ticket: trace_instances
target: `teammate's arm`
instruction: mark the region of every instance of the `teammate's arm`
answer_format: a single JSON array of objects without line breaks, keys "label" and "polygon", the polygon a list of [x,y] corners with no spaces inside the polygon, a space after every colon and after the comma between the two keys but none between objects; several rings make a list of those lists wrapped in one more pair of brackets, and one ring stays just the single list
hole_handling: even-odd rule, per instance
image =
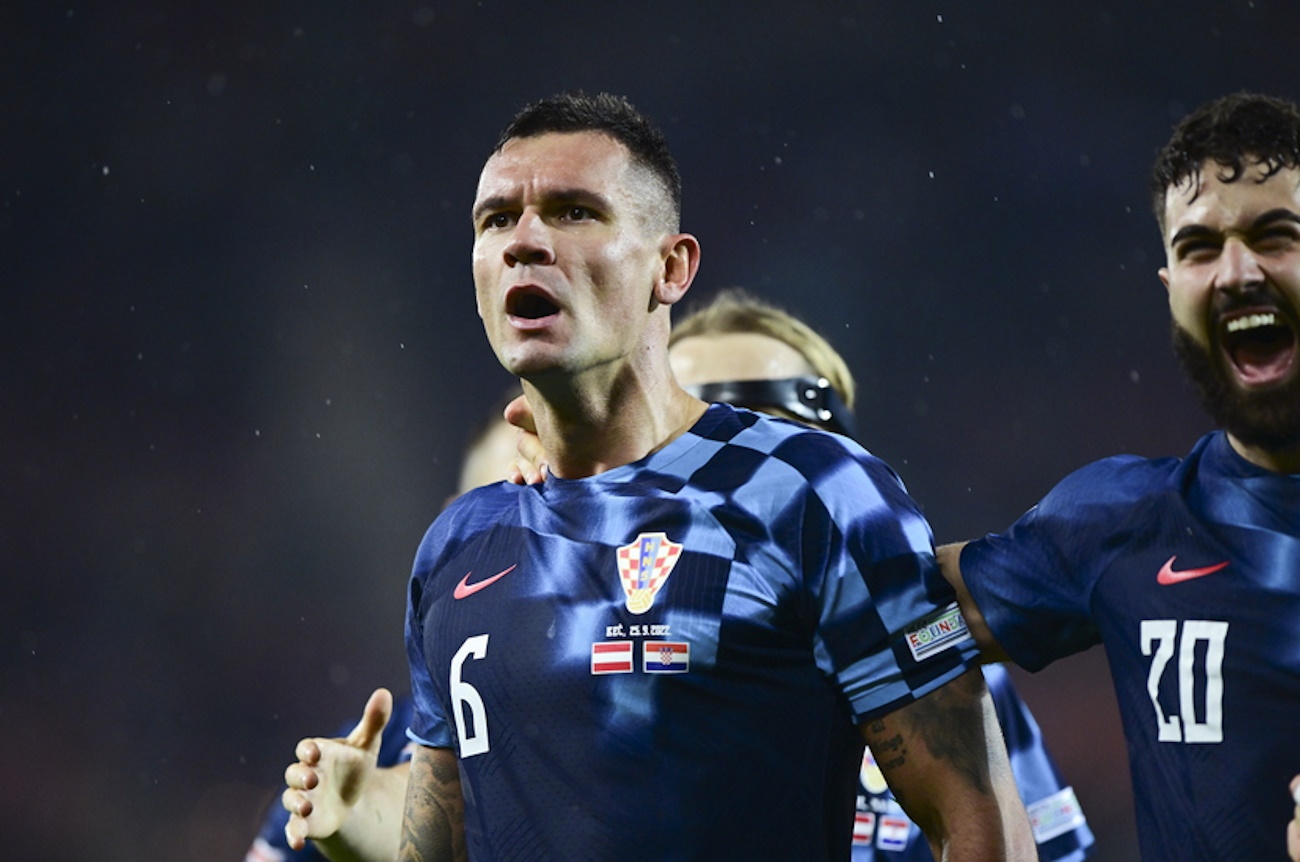
[{"label": "teammate's arm", "polygon": [[982,660],[986,662],[996,662],[1007,661],[1009,657],[990,629],[983,615],[965,584],[960,565],[960,554],[966,543],[962,542],[939,546],[935,551],[941,573],[956,592],[959,607],[969,629],[980,649]]},{"label": "teammate's arm", "polygon": [[1292,862],[1300,862],[1300,775],[1296,775],[1290,783],[1290,790],[1296,805],[1293,818],[1288,824],[1287,831],[1287,847]]},{"label": "teammate's arm", "polygon": [[468,857],[464,831],[464,806],[456,756],[452,749],[419,746],[412,757],[410,779],[408,784],[399,855],[400,862],[467,862]]},{"label": "teammate's arm", "polygon": [[926,835],[936,860],[1036,860],[1037,851],[1025,809],[1016,788],[994,709],[981,672],[976,668],[903,708],[865,723],[860,727],[880,769],[900,804]]}]

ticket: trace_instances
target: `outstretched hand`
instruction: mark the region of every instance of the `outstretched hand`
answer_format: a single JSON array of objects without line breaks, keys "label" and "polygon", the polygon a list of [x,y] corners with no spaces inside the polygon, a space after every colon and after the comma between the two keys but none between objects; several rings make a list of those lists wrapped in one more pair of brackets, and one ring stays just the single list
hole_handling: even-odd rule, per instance
[{"label": "outstretched hand", "polygon": [[548,471],[546,456],[536,431],[533,413],[525,397],[520,395],[508,403],[503,414],[506,421],[519,429],[517,444],[517,457],[509,466],[507,476],[508,481],[520,485],[541,483],[546,478]]},{"label": "outstretched hand", "polygon": [[1288,823],[1287,832],[1287,845],[1290,858],[1295,862],[1300,862],[1300,775],[1296,775],[1290,783],[1290,790],[1296,805],[1292,820]]},{"label": "outstretched hand", "polygon": [[344,738],[308,738],[300,741],[294,750],[298,761],[285,770],[286,789],[282,795],[282,805],[291,815],[284,830],[291,849],[301,850],[308,839],[327,839],[337,833],[363,794],[367,784],[375,773],[384,730],[392,714],[393,702],[391,692],[381,687],[372,693],[355,728]]}]

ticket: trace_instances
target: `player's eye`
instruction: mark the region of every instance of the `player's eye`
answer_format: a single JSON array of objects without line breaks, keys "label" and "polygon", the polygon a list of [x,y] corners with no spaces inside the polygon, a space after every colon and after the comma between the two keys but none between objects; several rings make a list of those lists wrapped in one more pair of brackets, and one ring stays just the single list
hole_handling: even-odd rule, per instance
[{"label": "player's eye", "polygon": [[1296,229],[1288,225],[1280,225],[1262,231],[1254,237],[1252,243],[1256,248],[1266,251],[1273,251],[1292,246],[1297,240]]},{"label": "player's eye", "polygon": [[1221,243],[1205,238],[1183,240],[1175,248],[1175,254],[1179,260],[1189,260],[1193,261],[1209,259],[1216,255],[1221,248]]},{"label": "player's eye", "polygon": [[481,222],[483,229],[499,229],[507,227],[512,224],[514,219],[511,213],[505,212],[497,212],[486,215]]},{"label": "player's eye", "polygon": [[562,218],[566,221],[576,222],[590,220],[594,218],[594,212],[586,207],[582,206],[574,205],[566,208],[562,214]]}]

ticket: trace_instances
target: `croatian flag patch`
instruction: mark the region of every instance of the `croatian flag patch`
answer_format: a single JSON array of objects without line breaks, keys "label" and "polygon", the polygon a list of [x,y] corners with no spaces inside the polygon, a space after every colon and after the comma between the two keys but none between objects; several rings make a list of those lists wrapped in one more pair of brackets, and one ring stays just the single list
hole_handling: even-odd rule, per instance
[{"label": "croatian flag patch", "polygon": [[682,673],[689,671],[689,660],[690,656],[689,643],[685,642],[653,641],[645,641],[643,655],[644,661],[643,666],[645,673]]},{"label": "croatian flag patch", "polygon": [[910,820],[897,816],[881,815],[878,825],[877,845],[879,849],[899,851],[906,849],[910,824]]}]

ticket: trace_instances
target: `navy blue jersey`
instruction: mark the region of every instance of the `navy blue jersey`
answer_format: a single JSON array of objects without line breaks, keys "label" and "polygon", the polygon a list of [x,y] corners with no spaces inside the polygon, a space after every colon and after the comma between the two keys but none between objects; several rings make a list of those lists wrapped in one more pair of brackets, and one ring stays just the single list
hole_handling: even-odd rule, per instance
[{"label": "navy blue jersey", "polygon": [[976,652],[935,565],[929,527],[891,469],[848,440],[724,405],[713,405],[693,428],[644,460],[588,478],[521,487],[504,483],[471,491],[448,508],[425,534],[411,578],[406,634],[416,708],[409,735],[427,746],[456,748],[459,758],[471,859],[848,859],[855,775],[863,744],[854,723],[895,710],[962,674]]},{"label": "navy blue jersey", "polygon": [[[1012,770],[1020,796],[1029,813],[1041,862],[1079,862],[1088,856],[1095,841],[1071,787],[1064,783],[1044,744],[1037,722],[1015,689],[1003,665],[986,665],[983,670],[1008,750]],[[853,841],[853,862],[932,862],[933,858],[925,837],[893,797],[869,749],[864,752],[860,775]]]},{"label": "navy blue jersey", "polygon": [[1071,474],[1006,533],[968,544],[960,560],[967,584],[997,638],[1013,659],[1030,670],[1097,643],[1105,644],[1129,748],[1141,848],[1145,859],[1210,860],[1283,858],[1285,826],[1295,805],[1284,790],[1300,759],[1295,713],[1300,706],[1300,477],[1271,473],[1240,458],[1221,431],[1204,437],[1185,459],[1110,458]]},{"label": "navy blue jersey", "polygon": [[[289,848],[284,832],[289,816],[277,796],[268,807],[259,832],[246,854],[245,862],[326,862],[326,857],[309,841],[302,851],[294,851]],[[377,766],[389,768],[410,759],[411,744],[405,733],[413,713],[413,703],[408,697],[394,698],[393,712],[383,733],[377,759]],[[350,733],[356,724],[355,719],[338,731],[337,736],[342,737]]]}]

